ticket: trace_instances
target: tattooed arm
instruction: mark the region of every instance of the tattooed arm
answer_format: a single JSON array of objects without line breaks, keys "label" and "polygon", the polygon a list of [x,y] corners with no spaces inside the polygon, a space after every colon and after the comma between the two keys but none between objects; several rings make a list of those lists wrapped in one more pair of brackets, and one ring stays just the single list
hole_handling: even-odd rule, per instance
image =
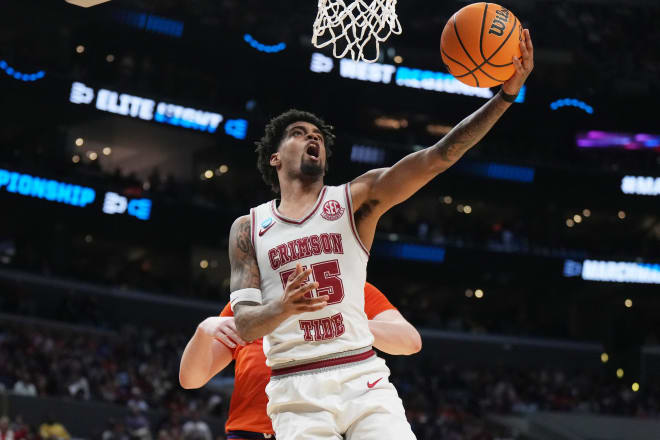
[{"label": "tattooed arm", "polygon": [[372,170],[357,178],[351,184],[351,194],[353,201],[353,207],[360,237],[366,246],[370,247],[379,217],[393,206],[406,200],[436,176],[455,164],[466,152],[480,141],[510,106],[513,100],[518,93],[533,68],[533,48],[529,31],[524,29],[521,43],[522,61],[514,57],[513,62],[516,72],[514,76],[502,85],[502,90],[476,111],[460,122],[443,138],[433,146],[406,156],[391,167]]},{"label": "tattooed arm", "polygon": [[[306,293],[317,287],[319,283],[306,283],[305,279],[311,274],[311,268],[304,272],[299,263],[296,270],[288,280],[284,293],[281,299],[262,304],[245,301],[235,304],[233,309],[236,329],[240,337],[246,341],[252,341],[271,333],[283,321],[291,315],[308,311],[320,310],[327,305],[327,296],[308,299],[302,298]],[[231,292],[242,289],[251,288],[260,288],[260,275],[256,255],[251,240],[251,233],[250,216],[242,216],[235,221],[231,228],[229,240],[229,256],[231,268],[230,288]]]}]

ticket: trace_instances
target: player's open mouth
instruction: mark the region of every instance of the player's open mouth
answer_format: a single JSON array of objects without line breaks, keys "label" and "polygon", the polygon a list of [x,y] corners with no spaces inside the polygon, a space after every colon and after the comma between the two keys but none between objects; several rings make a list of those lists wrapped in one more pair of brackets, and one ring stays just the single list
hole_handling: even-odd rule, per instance
[{"label": "player's open mouth", "polygon": [[310,156],[316,159],[320,158],[319,157],[320,151],[320,146],[315,142],[310,142],[307,146],[306,153]]}]

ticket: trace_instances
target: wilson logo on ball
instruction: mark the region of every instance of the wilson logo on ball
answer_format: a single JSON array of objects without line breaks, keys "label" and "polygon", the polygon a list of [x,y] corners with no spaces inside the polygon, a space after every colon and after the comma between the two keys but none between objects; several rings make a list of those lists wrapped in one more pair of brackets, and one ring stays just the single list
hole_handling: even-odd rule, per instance
[{"label": "wilson logo on ball", "polygon": [[337,201],[333,200],[328,200],[324,205],[321,214],[322,217],[327,220],[336,220],[340,218],[343,214],[345,210]]},{"label": "wilson logo on ball", "polygon": [[509,18],[509,11],[505,9],[500,10],[496,10],[496,16],[491,25],[489,30],[489,34],[493,34],[498,36],[502,36],[505,28]]}]

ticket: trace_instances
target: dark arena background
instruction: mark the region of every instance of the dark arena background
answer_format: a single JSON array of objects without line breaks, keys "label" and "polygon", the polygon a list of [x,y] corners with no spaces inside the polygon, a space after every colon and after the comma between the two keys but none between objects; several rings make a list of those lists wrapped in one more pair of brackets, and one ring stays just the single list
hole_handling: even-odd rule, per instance
[{"label": "dark arena background", "polygon": [[[292,107],[315,112],[336,126],[337,139],[326,182],[342,184],[372,168],[389,166],[408,153],[431,145],[498,91],[464,87],[446,72],[439,53],[440,34],[449,17],[467,2],[400,0],[396,7],[404,32],[386,40],[374,65],[333,58],[331,50],[314,48],[310,42],[317,1],[115,0],[85,9],[59,0],[7,1],[0,17],[0,439],[222,440],[234,376],[231,365],[200,390],[183,390],[177,377],[182,351],[200,320],[218,314],[229,298],[228,233],[233,220],[273,196],[256,169],[255,143],[270,118]],[[417,439],[656,440],[660,438],[660,64],[660,4],[653,0],[510,0],[504,3],[530,30],[535,46],[535,68],[518,100],[489,134],[459,162],[380,220],[368,268],[368,280],[380,288],[422,335],[423,347],[418,355],[386,358]]]}]

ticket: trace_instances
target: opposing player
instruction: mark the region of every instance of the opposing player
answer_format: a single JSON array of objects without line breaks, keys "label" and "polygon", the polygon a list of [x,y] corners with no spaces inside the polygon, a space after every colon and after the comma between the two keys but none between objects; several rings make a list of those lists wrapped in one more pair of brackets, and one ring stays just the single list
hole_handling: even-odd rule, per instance
[{"label": "opposing player", "polygon": [[[273,438],[274,431],[266,410],[267,400],[265,389],[270,377],[270,370],[267,366],[261,339],[248,344],[237,336],[232,312],[229,303],[223,310],[219,317],[210,317],[201,322],[195,333],[188,343],[182,357],[179,376],[181,385],[186,388],[198,388],[203,386],[214,376],[224,369],[234,358],[235,362],[235,379],[226,426],[227,438],[237,440]],[[389,354],[402,355],[417,353],[421,348],[421,338],[415,328],[407,321],[375,286],[368,283],[364,287],[365,305],[365,312],[369,320],[369,327],[374,336],[374,347]]]},{"label": "opposing player", "polygon": [[262,204],[234,222],[230,233],[229,254],[231,266],[231,302],[239,335],[245,341],[262,337],[267,363],[271,368],[271,379],[266,389],[269,399],[267,410],[279,440],[328,439],[415,439],[405,416],[401,401],[388,379],[389,370],[371,348],[373,340],[364,311],[363,288],[366,276],[366,267],[378,220],[391,207],[406,200],[436,176],[450,167],[485,135],[512,103],[533,68],[533,49],[529,31],[524,30],[521,42],[522,60],[514,59],[516,74],[502,85],[500,92],[454,128],[434,146],[406,156],[391,167],[373,170],[342,186],[325,187],[323,181],[334,138],[331,127],[312,113],[289,111],[271,120],[257,148],[259,168],[266,182],[281,195],[281,200]]}]

